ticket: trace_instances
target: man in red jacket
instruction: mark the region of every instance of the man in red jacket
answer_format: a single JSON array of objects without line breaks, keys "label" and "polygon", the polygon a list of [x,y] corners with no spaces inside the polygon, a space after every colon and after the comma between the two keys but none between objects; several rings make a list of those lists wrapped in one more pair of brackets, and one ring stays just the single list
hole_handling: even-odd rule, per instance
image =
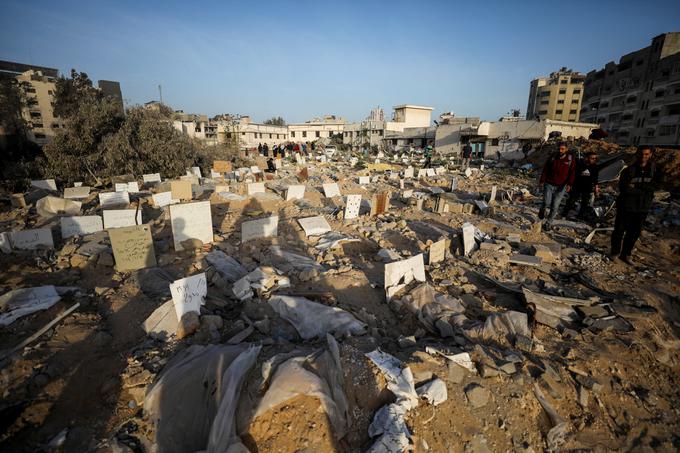
[{"label": "man in red jacket", "polygon": [[552,223],[558,212],[561,201],[565,194],[569,192],[574,181],[576,159],[569,153],[566,144],[562,143],[559,146],[559,152],[549,158],[544,167],[539,182],[539,186],[543,186],[543,202],[539,212],[539,219],[545,219],[546,207],[550,208],[544,227],[548,232],[552,227]]}]

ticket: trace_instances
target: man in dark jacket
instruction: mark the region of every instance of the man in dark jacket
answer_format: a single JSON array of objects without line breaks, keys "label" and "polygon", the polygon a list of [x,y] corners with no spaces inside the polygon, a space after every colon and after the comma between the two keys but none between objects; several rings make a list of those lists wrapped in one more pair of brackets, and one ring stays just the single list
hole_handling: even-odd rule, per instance
[{"label": "man in dark jacket", "polygon": [[545,218],[546,208],[550,208],[544,228],[549,231],[552,227],[552,223],[556,216],[562,199],[570,190],[575,178],[575,158],[569,153],[566,144],[561,143],[559,146],[559,152],[549,158],[544,167],[538,185],[543,187],[544,196],[542,205],[539,211],[539,219]]},{"label": "man in dark jacket", "polygon": [[585,154],[583,160],[578,160],[576,164],[574,184],[567,200],[563,213],[564,217],[574,208],[577,201],[580,201],[579,218],[585,218],[588,213],[589,209],[592,205],[593,197],[599,195],[599,184],[598,186],[599,170],[597,164],[597,154],[591,151]]},{"label": "man in dark jacket", "polygon": [[617,213],[614,228],[611,239],[611,253],[612,259],[618,257],[627,264],[632,265],[631,254],[635,244],[641,233],[643,224],[653,201],[654,191],[659,189],[663,181],[663,175],[651,159],[655,150],[652,146],[640,146],[637,151],[635,163],[623,169],[619,179],[619,195],[616,202],[617,206]]},{"label": "man in dark jacket", "polygon": [[472,149],[471,144],[467,143],[463,146],[462,151],[462,170],[464,171],[469,167],[473,150]]}]

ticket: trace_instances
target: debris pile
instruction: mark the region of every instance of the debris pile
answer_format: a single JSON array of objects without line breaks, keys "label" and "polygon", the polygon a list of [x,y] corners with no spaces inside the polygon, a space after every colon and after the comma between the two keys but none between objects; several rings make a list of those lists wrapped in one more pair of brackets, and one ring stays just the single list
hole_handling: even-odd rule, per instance
[{"label": "debris pile", "polygon": [[[0,366],[4,430],[0,443],[6,450],[178,452],[211,451],[517,451],[638,448],[672,450],[680,448],[678,374],[680,351],[678,200],[672,193],[658,194],[636,252],[642,265],[631,266],[607,257],[615,187],[603,188],[594,224],[559,218],[547,232],[538,217],[539,200],[529,175],[489,161],[464,170],[452,165],[423,169],[406,155],[377,156],[358,169],[359,156],[340,150],[331,159],[297,154],[278,160],[272,173],[260,155],[247,167],[236,168],[217,160],[207,179],[196,166],[179,179],[165,180],[159,174],[119,177],[111,187],[62,187],[53,180],[35,181],[30,192],[6,195],[0,218]],[[598,141],[579,141],[571,146],[613,156],[623,151]],[[658,157],[673,178],[677,158]],[[534,154],[528,161],[538,166],[545,156]]]}]

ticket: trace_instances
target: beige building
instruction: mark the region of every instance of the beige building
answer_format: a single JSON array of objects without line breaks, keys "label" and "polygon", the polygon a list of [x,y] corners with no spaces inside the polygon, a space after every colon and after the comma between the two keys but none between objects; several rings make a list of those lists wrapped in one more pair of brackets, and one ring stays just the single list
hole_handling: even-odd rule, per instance
[{"label": "beige building", "polygon": [[217,121],[218,127],[218,131],[219,143],[237,142],[240,149],[250,149],[257,148],[259,144],[267,144],[270,148],[274,145],[285,143],[288,139],[288,127],[256,123],[252,123],[249,117],[245,116],[231,121],[223,120]]},{"label": "beige building", "polygon": [[332,115],[327,115],[322,118],[316,118],[304,123],[292,124],[288,125],[289,140],[295,142],[310,142],[321,139],[329,139],[335,135],[343,133],[346,122],[343,118]]},{"label": "beige building", "polygon": [[59,128],[63,127],[64,123],[60,118],[54,116],[54,108],[53,110],[56,76],[56,68],[53,73],[30,69],[14,77],[20,82],[24,82],[22,85],[24,92],[26,102],[22,109],[22,115],[28,124],[28,139],[40,145],[43,145],[51,142]]},{"label": "beige building", "polygon": [[216,123],[209,121],[207,115],[187,114],[181,111],[176,111],[174,116],[173,127],[187,136],[200,140],[209,145],[214,145],[218,144],[218,126]]},{"label": "beige building", "polygon": [[549,77],[538,78],[531,81],[526,120],[546,119],[573,122],[578,122],[579,120],[584,88],[585,75],[563,67],[559,71],[551,73]]},{"label": "beige building", "polygon": [[381,145],[393,148],[399,148],[411,145],[416,146],[423,146],[428,143],[428,138],[434,140],[433,128],[430,127],[431,121],[431,113],[434,108],[407,104],[395,106],[392,121],[384,121],[384,114],[381,109],[373,109],[367,119],[361,122],[348,124],[345,128],[343,135],[343,143],[354,147],[375,146]]}]

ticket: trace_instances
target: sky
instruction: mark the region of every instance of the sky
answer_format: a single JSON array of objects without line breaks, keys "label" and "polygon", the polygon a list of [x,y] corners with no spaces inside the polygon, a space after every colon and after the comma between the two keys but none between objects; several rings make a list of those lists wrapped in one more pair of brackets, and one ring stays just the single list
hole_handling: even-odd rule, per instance
[{"label": "sky", "polygon": [[119,80],[126,106],[159,99],[158,85],[162,85],[163,101],[174,109],[213,116],[220,113],[249,114],[256,122],[279,115],[291,124],[327,114],[336,114],[350,121],[360,121],[376,106],[382,107],[389,118],[394,105],[407,103],[434,107],[434,116],[452,110],[457,116],[476,116],[493,121],[516,107],[525,114],[530,80],[565,67],[586,73],[650,44],[652,37],[665,32],[680,31],[680,1],[473,1],[304,1],[218,1],[182,2],[143,0],[131,1],[61,1],[1,0],[0,5],[0,59],[57,68],[67,76],[72,68],[87,73],[92,80]]}]

